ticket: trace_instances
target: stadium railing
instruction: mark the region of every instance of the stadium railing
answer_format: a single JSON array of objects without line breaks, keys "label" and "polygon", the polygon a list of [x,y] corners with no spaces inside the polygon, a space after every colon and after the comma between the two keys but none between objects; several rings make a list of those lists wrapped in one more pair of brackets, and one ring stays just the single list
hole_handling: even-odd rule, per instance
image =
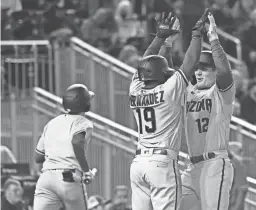
[{"label": "stadium railing", "polygon": [[[69,72],[68,81],[65,77],[62,81],[61,89],[64,90],[69,85],[75,82],[80,82],[85,84],[96,93],[96,99],[97,103],[94,102],[92,111],[127,127],[134,129],[135,127],[133,116],[129,107],[129,103],[128,92],[131,79],[135,71],[135,69],[125,64],[75,37],[71,38],[70,50],[66,56],[64,51],[57,51],[61,53],[58,57],[63,59],[61,59],[57,62],[56,71],[62,72],[61,71],[66,63],[65,59],[69,58],[69,68],[73,70]],[[250,124],[236,117],[232,117],[231,124],[231,130],[230,139],[233,141],[239,141],[243,142],[244,149],[247,156],[251,157],[255,156],[256,146],[256,126]],[[249,173],[255,173],[256,163],[250,162],[248,168],[251,172]]]},{"label": "stadium railing", "polygon": [[[134,156],[137,143],[138,133],[133,130],[94,113],[89,111],[86,115],[89,119],[93,121],[94,127],[93,137],[91,140],[88,151],[88,156],[91,162],[91,166],[99,169],[99,174],[96,179],[89,188],[89,194],[98,194],[102,195],[106,198],[110,198],[112,191],[116,185],[123,184],[129,186],[129,172],[130,164]],[[61,105],[61,98],[40,88],[34,88],[35,93],[33,107],[35,111],[34,116],[33,131],[36,132],[34,136],[34,143],[37,143],[39,135],[43,128],[45,122],[60,113],[63,113],[64,111]],[[245,202],[246,207],[245,210],[249,210],[255,208],[256,194],[256,189],[252,187],[256,185],[256,180],[252,178],[248,177],[247,180],[250,186]],[[181,152],[179,154],[179,161],[180,171],[184,170],[188,162],[188,154]]]},{"label": "stadium railing", "polygon": [[[102,116],[110,119],[126,127],[133,129],[135,128],[135,124],[133,116],[129,106],[129,101],[128,92],[131,79],[135,69],[125,64],[75,37],[72,37],[68,46],[61,43],[53,42],[53,44],[46,41],[1,41],[2,51],[6,48],[2,58],[2,64],[5,64],[6,70],[5,79],[9,77],[13,78],[15,85],[10,87],[10,81],[5,92],[12,93],[9,100],[2,100],[2,120],[1,124],[3,141],[6,145],[11,146],[14,154],[23,153],[21,149],[24,141],[31,141],[27,136],[28,130],[32,125],[31,115],[28,115],[32,98],[24,98],[24,100],[17,96],[19,92],[26,92],[28,89],[31,96],[31,87],[38,86],[43,88],[61,97],[63,90],[73,83],[79,82],[85,84],[96,93],[95,99],[92,105],[92,111]],[[242,141],[245,152],[245,156],[254,157],[256,149],[256,127],[236,117],[232,117],[230,139],[233,141]],[[18,74],[11,76],[13,72],[25,71],[30,69],[30,65],[24,64],[18,65],[16,60],[20,58],[33,59],[32,70],[32,80],[28,87],[19,86],[19,78]],[[250,176],[255,173],[256,163],[252,161],[247,163]],[[15,60],[13,65],[3,63],[7,60],[11,58]],[[27,83],[24,77],[25,73],[22,77],[25,81],[21,83],[23,85]],[[2,82],[2,92],[3,91],[6,84]],[[20,131],[17,134],[16,130]]]},{"label": "stadium railing", "polygon": [[31,91],[33,87],[38,86],[48,90],[54,93],[55,86],[56,82],[54,80],[54,68],[53,64],[54,58],[53,51],[51,43],[47,40],[24,40],[20,41],[16,40],[9,41],[1,41],[1,94],[2,98],[9,95],[10,92],[15,92],[16,96],[19,95],[24,98],[31,95]]},{"label": "stadium railing", "polygon": [[[229,44],[232,43],[235,45],[236,56],[235,57],[228,54],[227,55],[228,58],[230,62],[231,66],[233,69],[237,69],[239,70],[242,65],[242,49],[241,40],[238,38],[220,29],[217,29],[217,33],[218,33],[220,39],[225,42],[226,41],[231,42],[227,44],[231,45]],[[203,43],[203,47],[207,49],[211,49],[210,45],[204,41]],[[226,50],[225,48],[224,46],[224,50]],[[225,44],[224,45],[225,47]]]}]

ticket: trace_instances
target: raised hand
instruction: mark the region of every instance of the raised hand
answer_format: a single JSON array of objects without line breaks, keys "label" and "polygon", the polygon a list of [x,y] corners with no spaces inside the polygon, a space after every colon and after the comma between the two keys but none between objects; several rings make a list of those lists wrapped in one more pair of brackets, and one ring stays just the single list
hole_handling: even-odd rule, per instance
[{"label": "raised hand", "polygon": [[[172,46],[173,42],[177,39],[180,33],[179,32],[171,35],[166,39],[164,44],[167,46]],[[176,19],[176,21],[174,23],[172,28],[174,29],[172,30],[179,31],[180,31],[180,23],[178,19]]]},{"label": "raised hand", "polygon": [[208,7],[207,9],[205,9],[204,13],[200,18],[192,29],[192,35],[197,34],[202,35],[203,32],[205,27],[204,27],[208,19],[208,15],[210,11]]},{"label": "raised hand", "polygon": [[212,14],[210,13],[209,12],[208,17],[210,23],[207,30],[207,35],[210,42],[214,40],[218,39],[217,28],[217,24],[216,26],[215,20]]},{"label": "raised hand", "polygon": [[170,36],[176,34],[180,32],[180,30],[177,30],[177,26],[179,25],[179,21],[176,16],[175,16],[170,12],[167,17],[166,13],[164,13],[156,15],[155,19],[157,23],[157,33],[156,35],[157,37],[165,39]]}]

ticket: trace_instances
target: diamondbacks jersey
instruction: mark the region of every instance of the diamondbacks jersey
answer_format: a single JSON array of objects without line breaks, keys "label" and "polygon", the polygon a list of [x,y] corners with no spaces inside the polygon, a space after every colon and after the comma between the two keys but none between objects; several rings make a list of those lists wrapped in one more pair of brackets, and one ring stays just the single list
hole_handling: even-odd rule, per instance
[{"label": "diamondbacks jersey", "polygon": [[76,157],[73,150],[72,141],[73,136],[79,133],[84,132],[86,133],[85,140],[85,149],[87,145],[92,133],[93,125],[89,120],[84,117],[79,115],[74,115],[64,114],[58,116],[50,121],[44,128],[44,130],[39,140],[36,150],[39,153],[45,155],[45,159],[42,170],[53,169],[75,169],[82,170]]},{"label": "diamondbacks jersey", "polygon": [[144,89],[144,82],[139,81],[137,73],[135,74],[130,87],[130,105],[137,123],[139,135],[139,144],[145,147],[164,148],[168,148],[179,152],[181,141],[181,134],[183,123],[185,100],[185,91],[188,83],[187,79],[182,71],[178,70],[163,84],[157,86],[151,89]]},{"label": "diamondbacks jersey", "polygon": [[187,131],[187,140],[189,155],[192,156],[200,155],[206,152],[210,152],[218,150],[228,150],[229,132],[229,127],[231,119],[233,103],[235,95],[235,88],[233,82],[226,90],[222,91],[217,88],[216,84],[209,89],[199,90],[194,86],[190,84],[187,89],[187,100],[186,105],[187,119],[186,123]]}]

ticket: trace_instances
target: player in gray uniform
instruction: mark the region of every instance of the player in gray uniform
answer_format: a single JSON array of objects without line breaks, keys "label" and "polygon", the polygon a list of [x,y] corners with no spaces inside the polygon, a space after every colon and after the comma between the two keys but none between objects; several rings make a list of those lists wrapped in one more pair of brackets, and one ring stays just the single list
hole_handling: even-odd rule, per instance
[{"label": "player in gray uniform", "polygon": [[159,51],[161,46],[168,37],[177,31],[178,20],[170,14],[166,19],[164,15],[158,20],[158,31],[155,38],[145,53],[133,78],[130,87],[130,106],[133,111],[138,127],[139,137],[136,155],[131,165],[130,174],[132,193],[132,210],[151,210],[156,209],[167,210],[176,210],[181,196],[180,185],[180,177],[177,162],[177,158],[181,142],[181,132],[183,128],[184,115],[185,111],[185,90],[199,60],[201,49],[201,43],[202,29],[207,18],[207,10],[202,17],[197,23],[192,32],[192,40],[189,48],[186,53],[183,63],[179,70],[175,71],[168,68],[168,64],[166,59],[160,55],[156,55]]},{"label": "player in gray uniform", "polygon": [[49,121],[45,127],[36,148],[35,159],[36,163],[43,163],[42,173],[39,178],[36,187],[34,202],[34,210],[56,210],[60,209],[71,210],[87,210],[87,196],[85,182],[86,181],[90,182],[95,176],[89,168],[86,158],[86,150],[92,134],[93,124],[85,116],[85,112],[90,111],[91,100],[94,95],[94,93],[88,90],[87,87],[81,84],[75,84],[66,89],[63,99],[63,107],[67,112],[66,114],[62,114]]}]

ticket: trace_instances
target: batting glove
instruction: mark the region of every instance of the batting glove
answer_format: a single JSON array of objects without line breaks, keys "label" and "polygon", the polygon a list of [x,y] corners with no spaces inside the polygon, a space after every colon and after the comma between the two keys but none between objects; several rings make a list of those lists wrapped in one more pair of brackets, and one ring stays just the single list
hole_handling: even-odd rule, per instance
[{"label": "batting glove", "polygon": [[205,27],[208,28],[207,35],[210,42],[214,40],[220,39],[218,38],[217,29],[217,28],[214,17],[210,12],[208,15],[209,22],[210,22],[209,26]]},{"label": "batting glove", "polygon": [[93,168],[94,169],[90,170],[89,171],[84,173],[83,176],[83,182],[86,184],[90,184],[95,177],[97,172],[97,169]]},{"label": "batting glove", "polygon": [[162,13],[162,15],[158,14],[156,15],[155,19],[157,23],[157,31],[156,35],[157,37],[165,39],[170,36],[174,34],[180,33],[180,30],[175,29],[175,28],[177,24],[177,20],[179,23],[179,21],[176,16],[173,16],[171,12],[170,12],[168,16],[166,18],[166,13]]},{"label": "batting glove", "polygon": [[210,11],[208,7],[207,9],[205,9],[204,13],[201,17],[197,22],[193,28],[192,29],[192,36],[202,36],[203,31],[204,33],[204,28],[206,21],[207,23],[208,17],[209,11]]},{"label": "batting glove", "polygon": [[[173,42],[177,39],[180,33],[176,33],[170,36],[165,40],[164,45],[168,47],[172,47]],[[173,25],[173,29],[177,31],[180,31],[180,23],[178,19],[177,18],[177,22],[176,20]]]}]

